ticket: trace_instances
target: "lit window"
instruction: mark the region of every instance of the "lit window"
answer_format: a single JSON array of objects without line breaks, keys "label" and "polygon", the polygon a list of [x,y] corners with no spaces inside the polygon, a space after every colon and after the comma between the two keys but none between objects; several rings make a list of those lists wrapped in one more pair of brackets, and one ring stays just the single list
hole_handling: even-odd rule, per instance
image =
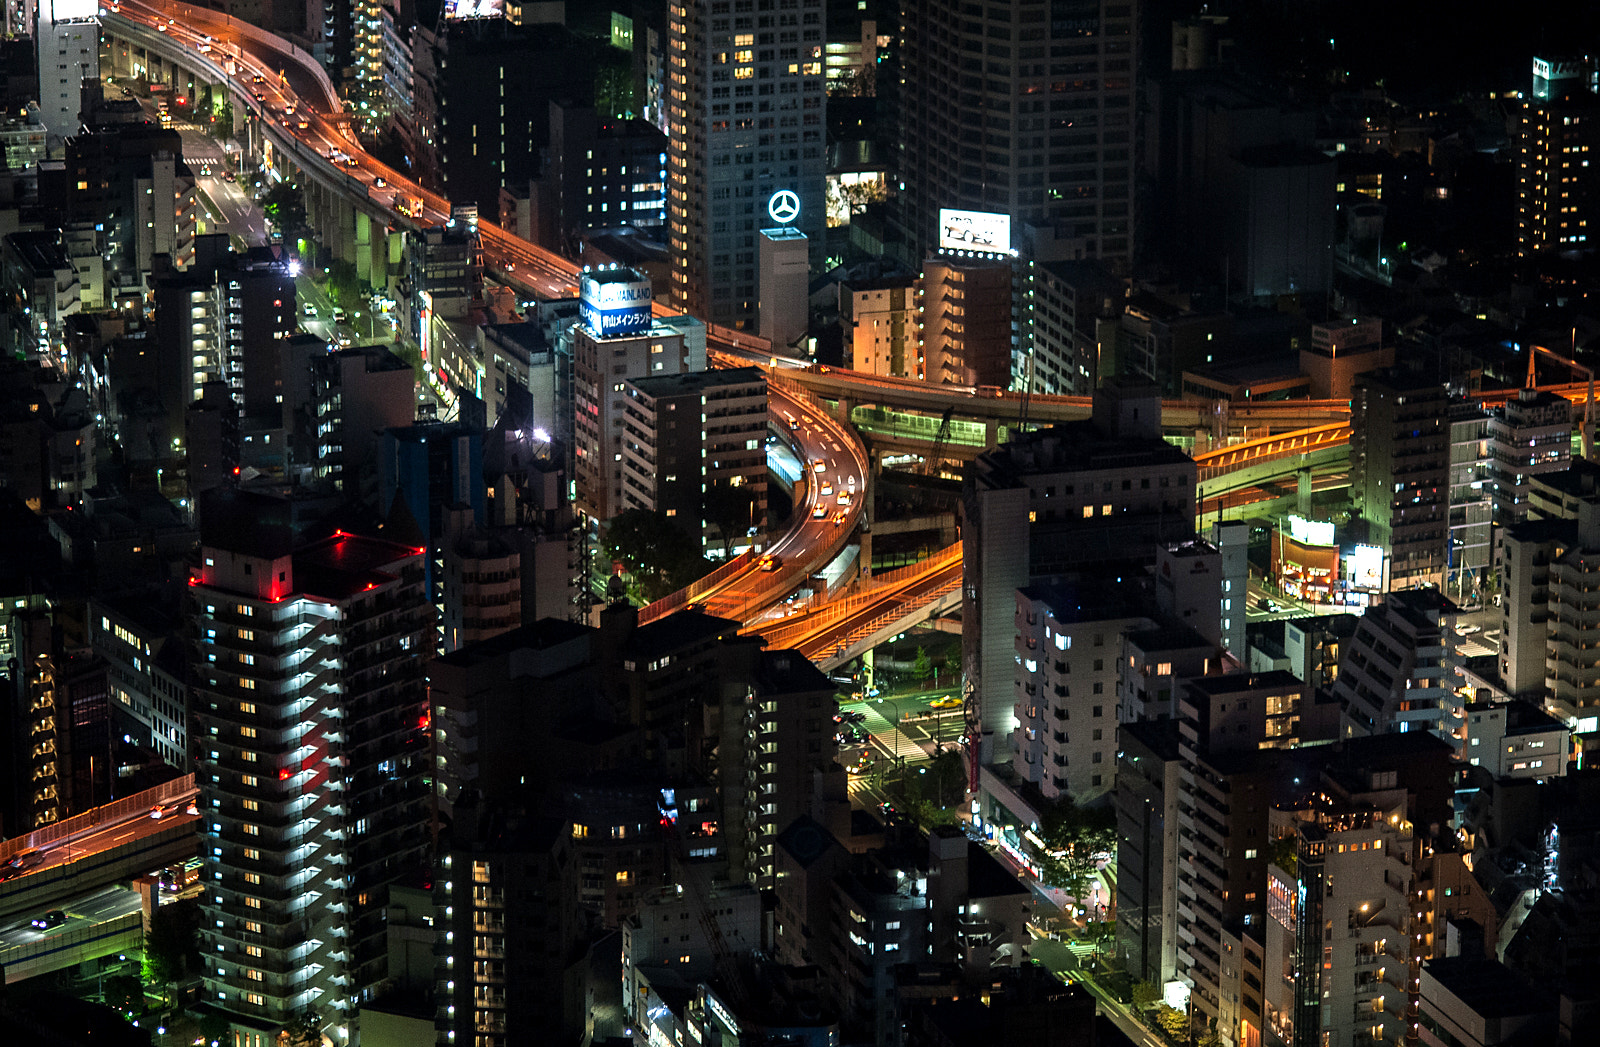
[{"label": "lit window", "polygon": [[241,702],[239,705],[240,712],[251,716],[257,712],[257,707],[255,703],[249,702]]},{"label": "lit window", "polygon": [[262,904],[260,898],[249,897],[244,898],[244,903],[248,908],[258,909],[262,908]]},{"label": "lit window", "polygon": [[244,833],[248,835],[257,836],[260,834],[259,826],[247,823],[242,825],[241,827]]}]

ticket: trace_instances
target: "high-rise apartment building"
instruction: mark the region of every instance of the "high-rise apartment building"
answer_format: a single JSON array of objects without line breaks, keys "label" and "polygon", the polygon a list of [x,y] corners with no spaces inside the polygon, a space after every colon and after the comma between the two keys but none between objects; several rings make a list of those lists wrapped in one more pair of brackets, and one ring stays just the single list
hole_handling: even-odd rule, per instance
[{"label": "high-rise apartment building", "polygon": [[1492,495],[1490,434],[1493,430],[1493,421],[1480,405],[1467,401],[1452,402],[1449,408],[1450,430],[1449,534],[1447,550],[1447,591],[1463,599],[1479,592],[1487,581],[1487,572],[1493,558],[1491,540]]},{"label": "high-rise apartment building", "polygon": [[984,737],[984,762],[1010,763],[1014,711],[1016,591],[1033,581],[1061,577],[1098,565],[1134,564],[1140,571],[1153,560],[1157,545],[1190,537],[1194,521],[1195,467],[1193,460],[1160,437],[1160,398],[1155,388],[1108,383],[1096,393],[1093,420],[1030,432],[974,460],[964,481],[964,670],[977,691]]},{"label": "high-rise apartment building", "polygon": [[1531,95],[1522,113],[1519,144],[1518,215],[1518,253],[1526,256],[1548,251],[1584,251],[1590,249],[1587,221],[1600,218],[1600,166],[1594,166],[1587,153],[1600,147],[1600,94],[1596,94],[1596,66],[1590,57],[1547,58],[1533,58]]},{"label": "high-rise apartment building", "polygon": [[[724,551],[752,544],[754,534],[764,526],[766,498],[766,433],[768,421],[766,375],[758,368],[748,367],[636,378],[627,383],[628,404],[624,420],[622,505],[663,513],[699,545],[712,548],[719,540]],[[705,503],[711,487],[736,487],[751,500],[748,518],[720,521],[706,519]]]},{"label": "high-rise apartment building", "polygon": [[1460,750],[1465,736],[1462,700],[1456,694],[1445,662],[1453,657],[1456,636],[1453,625],[1455,607],[1436,590],[1392,591],[1381,604],[1368,608],[1344,652],[1331,690],[1342,706],[1341,736],[1430,731]]},{"label": "high-rise apartment building", "polygon": [[899,177],[904,184],[902,220],[915,255],[935,245],[941,208],[1004,213],[1016,223],[1013,247],[1040,261],[1095,257],[1124,268],[1132,256],[1134,225],[1134,91],[1141,5],[1117,0],[1076,0],[1047,4],[1040,0],[1011,0],[978,6],[951,0],[906,0],[902,4]]},{"label": "high-rise apartment building", "polygon": [[201,561],[190,577],[195,727],[203,740],[195,767],[203,814],[205,987],[208,1000],[232,1017],[239,1034],[252,1038],[313,1008],[335,1044],[355,1042],[358,1004],[385,974],[384,908],[387,884],[424,862],[428,761],[426,659],[433,642],[432,611],[424,586],[424,550],[341,532],[295,550],[286,530],[260,522],[271,503],[240,499],[202,544]]},{"label": "high-rise apartment building", "polygon": [[1442,386],[1411,374],[1392,370],[1358,377],[1353,387],[1351,453],[1352,497],[1357,513],[1369,524],[1369,543],[1389,549],[1391,589],[1444,584],[1449,503],[1450,441],[1447,393]]},{"label": "high-rise apartment building", "polygon": [[1528,477],[1567,470],[1572,460],[1572,402],[1552,392],[1525,389],[1491,415],[1486,426],[1495,517],[1504,526],[1526,519],[1529,508]]},{"label": "high-rise apartment building", "polygon": [[798,228],[817,246],[823,242],[827,161],[824,137],[824,0],[677,0],[668,7],[667,117],[668,121],[667,236],[672,267],[672,301],[677,308],[716,324],[749,328],[755,321],[758,303],[758,237],[760,229],[782,226]]}]

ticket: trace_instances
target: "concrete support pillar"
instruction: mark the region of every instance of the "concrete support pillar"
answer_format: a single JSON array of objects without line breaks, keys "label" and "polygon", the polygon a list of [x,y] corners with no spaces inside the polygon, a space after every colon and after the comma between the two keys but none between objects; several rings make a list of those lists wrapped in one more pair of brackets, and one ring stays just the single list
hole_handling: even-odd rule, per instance
[{"label": "concrete support pillar", "polygon": [[1312,494],[1312,470],[1308,468],[1303,468],[1297,471],[1297,513],[1303,517],[1310,517]]},{"label": "concrete support pillar", "polygon": [[841,397],[837,403],[836,416],[840,422],[847,426],[852,425],[851,416],[855,403],[849,399]]},{"label": "concrete support pillar", "polygon": [[993,449],[997,447],[999,442],[999,438],[1000,422],[998,418],[990,418],[985,420],[985,432],[986,448]]}]

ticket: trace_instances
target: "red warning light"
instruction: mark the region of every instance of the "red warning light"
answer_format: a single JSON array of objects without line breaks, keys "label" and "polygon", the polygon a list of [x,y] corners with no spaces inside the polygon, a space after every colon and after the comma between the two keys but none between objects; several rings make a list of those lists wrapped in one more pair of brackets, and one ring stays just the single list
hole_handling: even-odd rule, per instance
[{"label": "red warning light", "polygon": [[291,776],[291,771],[286,768],[279,770],[278,776],[280,781],[287,781]]}]

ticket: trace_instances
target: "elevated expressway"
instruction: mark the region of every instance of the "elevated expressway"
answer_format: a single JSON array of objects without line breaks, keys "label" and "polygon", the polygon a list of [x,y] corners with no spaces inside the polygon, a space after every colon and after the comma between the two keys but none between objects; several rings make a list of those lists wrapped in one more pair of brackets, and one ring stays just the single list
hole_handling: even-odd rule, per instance
[{"label": "elevated expressway", "polygon": [[[145,898],[126,884],[198,856],[197,815],[188,811],[197,794],[191,774],[0,843],[0,962],[6,985],[89,959],[139,948],[143,935]],[[66,919],[60,926],[40,931],[31,926],[32,919],[52,909],[63,909]]]},{"label": "elevated expressway", "polygon": [[[150,76],[189,74],[211,84],[227,84],[237,109],[253,117],[249,132],[252,148],[295,167],[306,185],[308,213],[337,259],[354,263],[360,277],[380,286],[398,269],[405,235],[451,221],[451,203],[362,151],[329,80],[314,58],[285,41],[226,15],[169,0],[125,0],[102,16],[107,36],[113,38],[113,71],[128,76],[139,61]],[[794,437],[798,453],[809,463],[828,450],[848,448],[849,471],[834,468],[835,475],[857,475],[858,493],[841,524],[805,515],[770,547],[783,563],[776,571],[760,571],[754,557],[744,557],[645,613],[658,616],[690,602],[743,621],[775,642],[796,646],[827,661],[850,652],[884,627],[949,598],[959,587],[958,546],[850,598],[802,627],[767,621],[769,608],[820,571],[843,547],[870,499],[870,467],[851,420],[855,408],[866,405],[983,425],[983,447],[997,444],[1002,428],[1021,421],[1025,398],[999,389],[941,386],[826,367],[782,367],[766,339],[709,324],[708,351],[715,362],[766,365],[773,376],[774,403],[806,417],[805,429]],[[1327,475],[1347,460],[1349,405],[1344,399],[1230,403],[1176,400],[1162,402],[1163,428],[1168,434],[1211,445],[1243,434],[1246,442],[1198,454],[1203,512],[1276,498],[1267,487],[1310,469],[1324,474],[1312,487],[1337,485],[1341,477]],[[487,270],[522,290],[548,298],[574,295],[580,266],[500,228],[480,214],[478,225]],[[1026,399],[1028,425],[1050,424],[1089,417],[1092,398],[1032,394]],[[1585,403],[1587,382],[1540,387]],[[966,457],[978,449],[976,430],[947,448]],[[1479,397],[1488,406],[1517,394],[1511,390]],[[800,504],[815,509],[817,494],[809,486]],[[294,119],[282,115],[288,104],[297,107]],[[898,434],[913,443],[921,433]],[[829,401],[835,416],[824,425]]]}]

